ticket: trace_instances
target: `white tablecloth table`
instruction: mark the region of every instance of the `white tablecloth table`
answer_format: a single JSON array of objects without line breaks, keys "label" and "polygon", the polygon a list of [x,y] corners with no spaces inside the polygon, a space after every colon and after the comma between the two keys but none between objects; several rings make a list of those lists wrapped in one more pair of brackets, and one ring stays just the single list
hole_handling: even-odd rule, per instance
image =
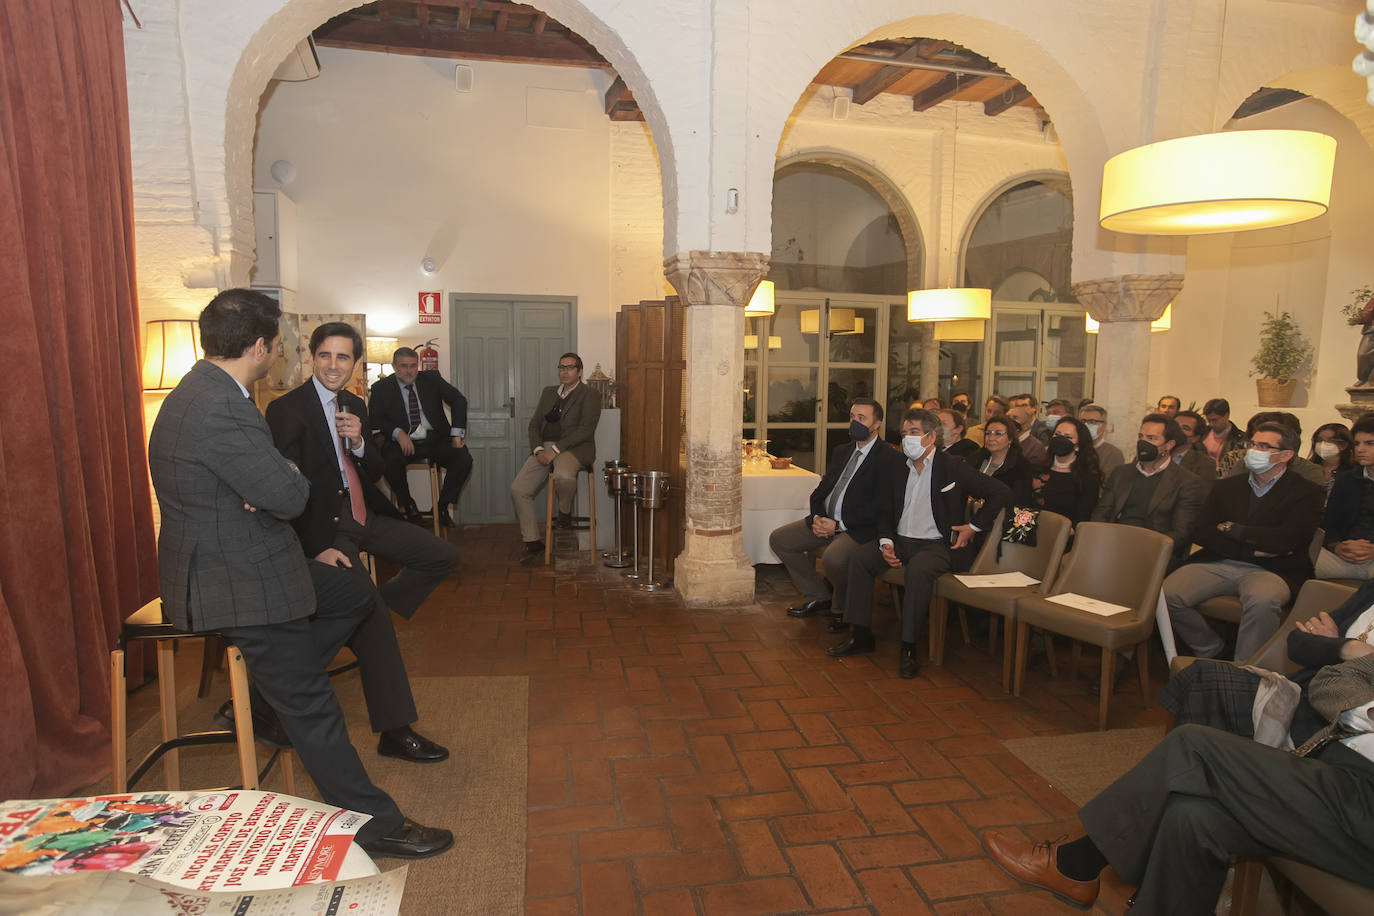
[{"label": "white tablecloth table", "polygon": [[819,475],[799,467],[775,470],[765,464],[759,466],[747,464],[743,467],[742,490],[742,530],[743,548],[752,564],[764,563],[773,564],[781,563],[769,546],[768,540],[772,531],[785,524],[804,518],[809,512],[809,499],[820,479]]}]

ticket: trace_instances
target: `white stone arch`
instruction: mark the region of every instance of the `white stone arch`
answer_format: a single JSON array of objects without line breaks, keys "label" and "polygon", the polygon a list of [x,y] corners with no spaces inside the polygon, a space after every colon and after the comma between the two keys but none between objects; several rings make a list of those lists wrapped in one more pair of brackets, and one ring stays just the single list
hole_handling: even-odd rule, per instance
[{"label": "white stone arch", "polygon": [[774,174],[791,167],[807,164],[825,165],[856,177],[876,193],[892,212],[901,230],[906,254],[908,290],[922,287],[921,271],[926,260],[925,243],[920,224],[910,203],[894,181],[876,166],[848,153],[828,148],[809,148],[795,151],[776,160]]},{"label": "white stone arch", "polygon": [[1374,150],[1374,107],[1365,102],[1365,84],[1347,65],[1317,67],[1283,73],[1263,81],[1260,85],[1297,91],[1323,102],[1352,123],[1369,146]]},{"label": "white stone arch", "polygon": [[[786,15],[803,21],[810,12],[827,26],[793,43],[757,43],[750,70],[774,81],[754,98],[750,117],[758,140],[749,153],[749,185],[756,207],[749,212],[748,249],[758,250],[768,236],[767,218],[772,208],[758,206],[759,193],[770,194],[773,159],[787,119],[815,74],[835,55],[857,45],[885,38],[924,36],[951,40],[991,58],[1028,87],[1053,120],[1075,189],[1074,275],[1098,276],[1111,272],[1102,266],[1112,253],[1100,251],[1096,215],[1102,164],[1109,155],[1108,132],[1098,111],[1111,109],[1114,99],[1094,100],[1084,86],[1094,86],[1092,51],[1060,23],[1037,14],[1036,4],[1009,0],[904,0],[868,0],[840,10],[816,0],[788,3]],[[1129,7],[1121,29],[1130,29]],[[912,16],[913,5],[923,12]]]},{"label": "white stone arch", "polygon": [[[277,64],[315,27],[358,4],[356,0],[262,0],[255,9],[236,5],[234,27],[240,34],[252,27],[227,70],[205,76],[223,79],[224,106],[222,158],[209,152],[215,144],[213,119],[193,122],[192,130],[201,134],[195,146],[207,152],[195,175],[202,221],[217,232],[222,274],[230,285],[246,285],[253,257],[252,192],[252,151],[261,97]],[[607,59],[632,91],[650,129],[659,159],[665,212],[675,215],[677,202],[674,145],[669,122],[640,60],[653,57],[631,51],[618,26],[628,17],[614,3],[576,0],[539,0],[533,5],[581,35]],[[603,16],[592,9],[593,4],[606,7]],[[224,42],[230,50],[235,47],[230,38]],[[665,227],[674,224],[672,218],[665,218]],[[210,0],[190,0],[202,4]]]},{"label": "white stone arch", "polygon": [[1036,169],[1024,171],[1008,177],[991,186],[968,212],[965,220],[956,233],[957,245],[957,261],[955,277],[961,278],[965,277],[967,252],[973,231],[990,206],[1007,191],[1025,182],[1034,181],[1050,186],[1062,186],[1075,208],[1074,216],[1075,232],[1078,220],[1076,200],[1070,175],[1066,171],[1047,169]]}]

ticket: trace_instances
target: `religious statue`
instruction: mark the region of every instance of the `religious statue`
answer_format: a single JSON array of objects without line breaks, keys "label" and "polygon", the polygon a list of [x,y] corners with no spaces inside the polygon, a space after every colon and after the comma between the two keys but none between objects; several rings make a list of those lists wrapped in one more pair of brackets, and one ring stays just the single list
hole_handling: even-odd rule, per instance
[{"label": "religious statue", "polygon": [[1357,350],[1357,378],[1355,387],[1374,387],[1374,288],[1368,286],[1353,291],[1354,299],[1343,311],[1351,325],[1362,326],[1361,340]]}]

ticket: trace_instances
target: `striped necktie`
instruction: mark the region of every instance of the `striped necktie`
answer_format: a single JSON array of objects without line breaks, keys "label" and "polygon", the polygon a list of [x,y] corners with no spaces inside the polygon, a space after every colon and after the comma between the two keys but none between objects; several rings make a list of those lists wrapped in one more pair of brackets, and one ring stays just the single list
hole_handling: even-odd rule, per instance
[{"label": "striped necktie", "polygon": [[406,386],[407,392],[407,403],[408,417],[410,425],[408,432],[413,433],[419,429],[421,425],[421,412],[415,392],[413,383]]}]

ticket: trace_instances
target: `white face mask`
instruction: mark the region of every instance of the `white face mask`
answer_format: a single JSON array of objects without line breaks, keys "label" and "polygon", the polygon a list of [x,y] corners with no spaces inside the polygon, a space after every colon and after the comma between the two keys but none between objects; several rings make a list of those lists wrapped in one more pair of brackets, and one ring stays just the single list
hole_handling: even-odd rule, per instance
[{"label": "white face mask", "polygon": [[1100,439],[1105,424],[1094,421],[1085,421],[1085,424],[1090,432],[1094,440]]},{"label": "white face mask", "polygon": [[1330,441],[1320,441],[1315,444],[1315,452],[1317,456],[1324,460],[1337,456],[1340,452],[1340,448],[1337,443]]},{"label": "white face mask", "polygon": [[909,435],[902,438],[902,448],[905,455],[912,460],[921,460],[929,449],[923,445],[924,435]]}]

